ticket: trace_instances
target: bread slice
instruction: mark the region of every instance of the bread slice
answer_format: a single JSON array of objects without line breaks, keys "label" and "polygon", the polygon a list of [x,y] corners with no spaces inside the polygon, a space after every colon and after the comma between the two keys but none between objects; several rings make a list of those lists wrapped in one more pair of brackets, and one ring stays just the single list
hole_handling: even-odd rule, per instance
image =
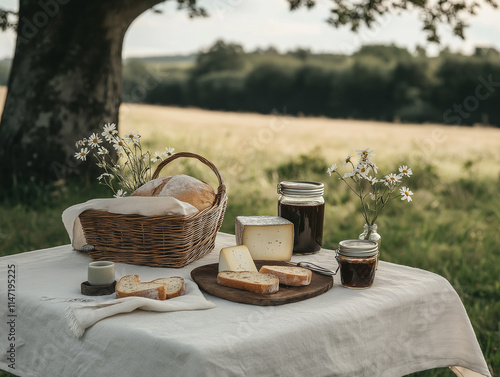
[{"label": "bread slice", "polygon": [[168,278],[162,278],[153,280],[152,283],[166,283],[166,299],[177,297],[183,294],[185,289],[184,279],[180,277],[170,277]]},{"label": "bread slice", "polygon": [[262,294],[272,294],[278,292],[279,288],[279,279],[272,275],[248,271],[220,271],[217,276],[217,283],[224,286],[240,289]]},{"label": "bread slice", "polygon": [[291,286],[305,286],[311,284],[312,274],[311,270],[299,267],[293,266],[279,266],[265,265],[260,268],[259,272],[264,273],[271,274],[279,278],[280,284]]},{"label": "bread slice", "polygon": [[138,275],[126,275],[121,278],[116,285],[115,289],[116,291],[116,298],[120,298],[134,296],[143,297],[160,300],[166,300],[167,284],[165,283],[153,282],[149,282],[141,283]]}]

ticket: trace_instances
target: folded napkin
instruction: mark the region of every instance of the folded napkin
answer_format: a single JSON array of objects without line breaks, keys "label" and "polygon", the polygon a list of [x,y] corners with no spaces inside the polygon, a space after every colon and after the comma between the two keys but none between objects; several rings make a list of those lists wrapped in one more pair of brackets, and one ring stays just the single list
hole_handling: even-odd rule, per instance
[{"label": "folded napkin", "polygon": [[193,281],[185,279],[185,293],[181,296],[169,299],[163,301],[139,297],[128,297],[117,299],[113,299],[100,302],[72,304],[65,309],[65,314],[69,321],[69,325],[71,329],[77,337],[82,337],[86,329],[102,319],[121,313],[128,313],[137,309],[160,312],[167,312],[191,310],[213,309],[216,305],[206,299]]},{"label": "folded napkin", "polygon": [[189,203],[183,202],[171,197],[125,197],[123,198],[95,199],[69,207],[63,212],[62,217],[63,222],[74,249],[79,250],[87,244],[79,218],[79,215],[86,210],[96,210],[119,214],[135,214],[145,216],[157,216],[178,214],[181,215],[189,215],[198,212],[198,209]]}]

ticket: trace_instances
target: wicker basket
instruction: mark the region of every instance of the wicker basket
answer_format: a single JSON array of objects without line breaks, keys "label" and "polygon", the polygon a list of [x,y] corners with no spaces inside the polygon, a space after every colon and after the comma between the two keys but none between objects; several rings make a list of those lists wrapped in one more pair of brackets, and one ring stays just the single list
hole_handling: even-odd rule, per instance
[{"label": "wicker basket", "polygon": [[201,156],[186,152],[175,154],[162,162],[157,168],[153,175],[153,179],[157,178],[163,167],[174,160],[184,157],[197,159],[206,165],[215,173],[219,184],[215,201],[212,207],[191,215],[178,215],[150,216],[115,214],[103,211],[88,210],[80,214],[80,219],[87,243],[95,248],[88,252],[90,257],[96,260],[107,260],[124,263],[162,267],[183,267],[209,253],[213,250],[217,233],[222,223],[227,203],[226,189],[221,174],[213,164]]}]

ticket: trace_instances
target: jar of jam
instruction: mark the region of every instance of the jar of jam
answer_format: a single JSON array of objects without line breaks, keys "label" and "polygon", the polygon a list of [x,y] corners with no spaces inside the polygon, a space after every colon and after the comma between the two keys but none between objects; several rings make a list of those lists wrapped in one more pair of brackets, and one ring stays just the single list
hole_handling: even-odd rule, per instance
[{"label": "jar of jam", "polygon": [[340,242],[336,258],[340,268],[341,282],[344,287],[358,289],[370,287],[373,283],[376,269],[378,254],[378,245],[376,241],[354,239],[352,240],[345,240]]},{"label": "jar of jam", "polygon": [[281,195],[278,202],[278,216],[282,217],[290,221],[294,224],[294,240],[293,253],[298,254],[310,254],[318,252],[321,248],[323,239],[324,203],[323,195],[324,193],[324,183],[305,181],[284,181],[278,184],[278,194]]}]

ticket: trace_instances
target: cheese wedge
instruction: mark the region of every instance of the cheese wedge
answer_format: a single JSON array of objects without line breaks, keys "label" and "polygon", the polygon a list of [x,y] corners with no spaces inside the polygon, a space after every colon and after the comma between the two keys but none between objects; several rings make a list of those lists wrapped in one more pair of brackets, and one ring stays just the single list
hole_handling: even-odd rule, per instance
[{"label": "cheese wedge", "polygon": [[257,272],[257,269],[248,248],[244,245],[222,248],[219,255],[219,271],[246,271]]},{"label": "cheese wedge", "polygon": [[279,216],[237,216],[235,224],[236,242],[240,245],[246,245],[251,255],[254,260],[264,260],[287,261],[291,259],[293,248],[294,235],[293,230],[293,223]]}]

